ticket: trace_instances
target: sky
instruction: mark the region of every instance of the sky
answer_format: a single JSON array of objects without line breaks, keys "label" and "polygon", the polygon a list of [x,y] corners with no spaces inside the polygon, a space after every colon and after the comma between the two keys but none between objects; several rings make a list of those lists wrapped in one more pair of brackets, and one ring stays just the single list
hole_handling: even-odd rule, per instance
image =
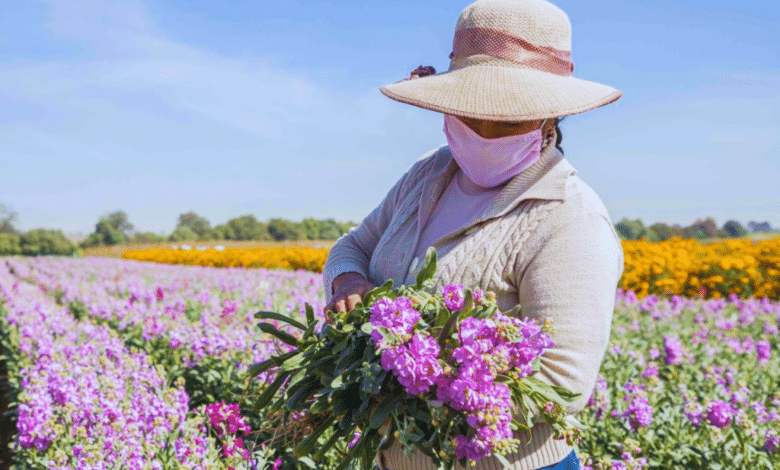
[{"label": "sky", "polygon": [[[194,211],[217,224],[248,213],[260,219],[315,217],[360,222],[422,154],[445,143],[441,114],[391,101],[378,88],[406,77],[417,65],[432,65],[440,72],[447,70],[455,23],[468,2],[404,0],[377,2],[290,0],[73,0],[4,2],[0,16],[0,202],[18,212],[17,229],[54,228],[71,234],[91,232],[101,215],[124,209],[137,230],[171,233],[181,212]],[[767,1],[683,0],[554,0],[572,19],[574,76],[620,88],[624,97],[610,105],[565,119],[561,126],[566,157],[604,202],[614,222],[626,218],[686,225],[710,215],[721,225],[727,220],[780,222],[780,3]]]}]

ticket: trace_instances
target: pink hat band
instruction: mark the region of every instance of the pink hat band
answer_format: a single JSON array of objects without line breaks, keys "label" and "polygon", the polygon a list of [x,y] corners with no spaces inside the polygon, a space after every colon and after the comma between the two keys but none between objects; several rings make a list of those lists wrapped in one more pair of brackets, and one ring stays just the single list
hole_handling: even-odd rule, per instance
[{"label": "pink hat band", "polygon": [[536,46],[521,38],[513,36],[507,32],[486,28],[472,27],[457,30],[454,37],[453,48],[450,58],[458,58],[481,54],[488,55],[511,61],[518,64],[558,75],[567,77],[572,75],[574,68],[570,51],[566,51],[547,46]]}]

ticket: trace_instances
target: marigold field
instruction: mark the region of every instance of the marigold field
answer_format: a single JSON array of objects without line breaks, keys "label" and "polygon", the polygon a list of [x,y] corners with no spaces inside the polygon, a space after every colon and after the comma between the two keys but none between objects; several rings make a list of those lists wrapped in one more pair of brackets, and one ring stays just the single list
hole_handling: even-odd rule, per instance
[{"label": "marigold field", "polygon": [[[309,270],[218,268],[250,258],[225,251],[165,250],[143,259],[177,264],[165,264],[102,258],[0,258],[0,341],[7,371],[7,392],[16,426],[11,439],[14,469],[313,469],[332,470],[341,459],[338,448],[318,463],[307,457],[295,459],[283,442],[273,440],[279,420],[252,412],[258,396],[276,377],[273,369],[249,380],[246,373],[251,365],[290,348],[258,330],[253,313],[266,309],[304,318],[306,302],[322,320],[323,298],[321,264],[327,254],[303,251],[287,258],[286,252],[255,252],[253,264],[275,259],[273,266],[305,266]],[[586,469],[780,469],[780,303],[777,299],[779,240],[754,244],[735,241],[706,246],[675,239],[665,244],[626,243],[626,272],[617,295],[610,343],[588,405],[577,417],[586,428],[577,450]],[[297,331],[271,320],[274,325],[294,335]],[[304,435],[312,430],[302,426],[298,431]]]},{"label": "marigold field", "polygon": [[[774,300],[780,300],[780,238],[755,242],[741,239],[732,239],[710,244],[702,244],[696,241],[674,238],[663,242],[653,243],[642,241],[622,241],[625,257],[625,270],[619,286],[625,290],[633,290],[640,298],[650,294],[661,295],[678,295],[690,297],[721,298],[736,294],[741,297],[767,297]],[[263,248],[214,250],[172,249],[133,250],[123,253],[122,258],[162,263],[225,267],[301,269],[322,272],[329,248]]]}]

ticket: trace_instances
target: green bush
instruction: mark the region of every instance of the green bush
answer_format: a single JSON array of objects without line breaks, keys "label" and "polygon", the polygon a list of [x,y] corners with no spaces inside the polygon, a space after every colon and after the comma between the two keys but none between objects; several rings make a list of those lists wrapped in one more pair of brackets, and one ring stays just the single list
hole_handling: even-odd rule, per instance
[{"label": "green bush", "polygon": [[20,235],[4,233],[0,233],[0,255],[20,255],[22,252],[20,243],[21,239]]},{"label": "green bush", "polygon": [[177,242],[190,241],[195,241],[199,239],[198,234],[188,227],[184,226],[178,226],[174,231],[169,237],[169,241]]},{"label": "green bush", "polygon": [[298,240],[305,237],[299,224],[285,219],[275,218],[268,221],[267,230],[275,241]]},{"label": "green bush", "polygon": [[199,239],[207,239],[211,237],[211,233],[212,231],[210,223],[207,219],[191,211],[179,215],[176,229],[183,227],[187,227],[197,234]]},{"label": "green bush", "polygon": [[135,234],[132,238],[132,242],[138,244],[159,243],[167,242],[167,238],[161,235],[157,234],[153,232],[140,232]]},{"label": "green bush", "polygon": [[71,256],[78,253],[77,248],[74,244],[67,239],[61,230],[36,229],[25,233],[20,238],[20,246],[22,254],[27,256],[50,255],[60,255]]},{"label": "green bush", "polygon": [[226,238],[233,240],[271,240],[272,238],[268,231],[268,227],[263,223],[258,221],[254,215],[249,214],[228,220],[226,224],[232,231],[232,238]]},{"label": "green bush", "polygon": [[729,237],[736,238],[742,237],[748,234],[748,232],[739,222],[734,220],[730,220],[725,223],[722,229]]}]

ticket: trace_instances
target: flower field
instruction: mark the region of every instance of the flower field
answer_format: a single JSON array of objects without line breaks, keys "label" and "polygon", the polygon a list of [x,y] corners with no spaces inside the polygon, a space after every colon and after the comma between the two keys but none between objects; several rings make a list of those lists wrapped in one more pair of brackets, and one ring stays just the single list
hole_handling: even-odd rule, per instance
[{"label": "flower field", "polygon": [[[289,349],[257,329],[253,313],[263,309],[304,318],[307,302],[319,316],[324,303],[321,275],[315,272],[193,266],[177,258],[168,260],[180,265],[97,258],[0,258],[0,338],[8,371],[9,399],[18,424],[13,440],[15,469],[27,469],[310,468],[330,469],[336,455],[318,466],[310,458],[294,459],[288,451],[268,445],[274,433],[265,418],[252,413],[254,397],[276,378],[271,371],[250,381],[245,378],[250,365]],[[623,282],[649,283],[635,286],[642,296],[621,289],[618,293],[611,342],[588,407],[577,416],[586,428],[577,449],[587,469],[780,469],[780,335],[780,301],[748,298],[750,294],[772,295],[761,286],[777,286],[778,240],[765,243],[711,246],[675,248],[690,251],[687,262],[679,251],[661,250],[640,242],[625,246],[627,267]],[[673,293],[695,273],[699,283],[695,291],[681,291],[689,297],[651,295],[660,284]],[[702,287],[722,298],[691,299]],[[669,267],[688,270],[687,278],[671,276]],[[197,257],[217,253],[177,250]],[[728,296],[738,280],[743,290]],[[681,285],[661,281],[672,278]]]},{"label": "flower field", "polygon": [[125,251],[121,258],[142,261],[149,261],[158,263],[221,267],[234,267],[279,269],[301,269],[316,272],[322,272],[329,250],[325,248],[301,247],[259,248],[237,248],[198,250],[193,250],[185,244],[185,248],[169,249],[158,248],[154,249]]},{"label": "flower field", "polygon": [[[780,300],[780,238],[757,241],[733,239],[711,244],[702,244],[694,240],[683,240],[674,238],[663,242],[653,243],[642,241],[622,241],[625,257],[625,271],[619,285],[625,290],[633,290],[640,298],[651,294],[711,298],[724,298],[734,293],[741,297],[767,297],[774,300]],[[294,248],[275,248],[229,249],[220,250],[164,249],[134,250],[123,253],[122,258],[162,263],[225,267],[254,267],[292,269],[304,269],[321,273],[329,250],[325,248]]]}]

